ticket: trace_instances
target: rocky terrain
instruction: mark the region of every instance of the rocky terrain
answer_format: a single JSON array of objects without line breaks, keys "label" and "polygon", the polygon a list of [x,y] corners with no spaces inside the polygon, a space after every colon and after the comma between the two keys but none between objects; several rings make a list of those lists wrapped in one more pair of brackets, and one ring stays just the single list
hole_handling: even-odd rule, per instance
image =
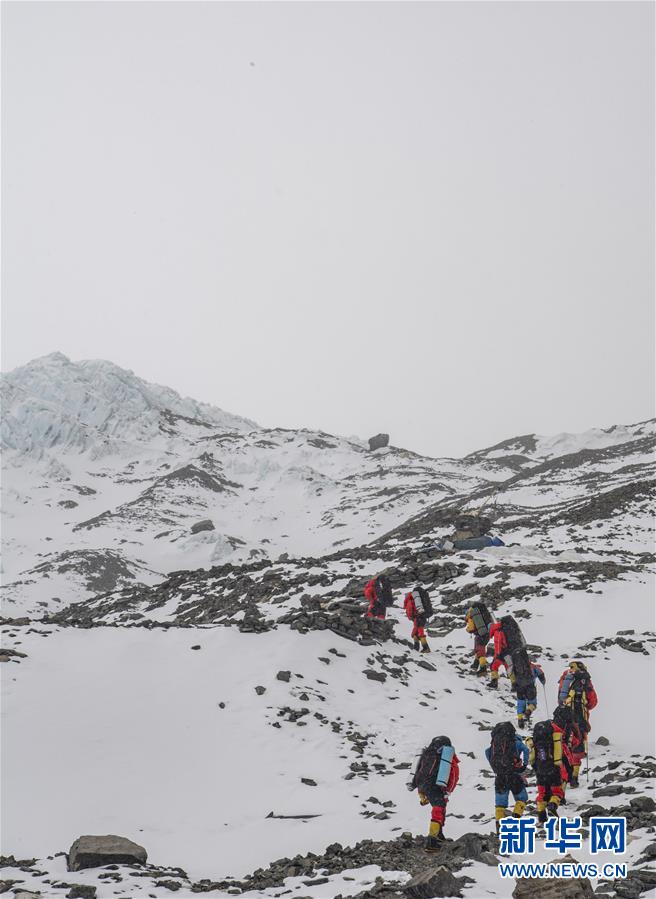
[{"label": "rocky terrain", "polygon": [[[514,700],[505,682],[497,695],[470,674],[471,643],[462,618],[473,597],[520,620],[531,652],[548,674],[536,717],[546,717],[555,704],[557,679],[571,657],[585,658],[601,701],[592,716],[590,759],[579,789],[568,792],[567,815],[626,814],[630,836],[627,880],[573,884],[552,895],[656,896],[654,687],[656,638],[653,568],[654,422],[570,435],[514,438],[460,460],[426,459],[406,450],[308,431],[272,431],[146,383],[108,363],[72,363],[57,353],[4,377],[5,418],[3,644],[1,655],[5,818],[0,891],[51,896],[293,896],[500,896],[542,897],[535,884],[501,882],[493,823],[492,775],[482,755],[495,722],[513,718]],[[426,831],[428,815],[404,787],[417,754],[435,733],[449,733],[460,756],[462,779],[448,806],[447,843],[437,856],[426,856],[416,836]],[[114,833],[145,846],[149,859],[68,872],[66,852],[79,835]],[[441,552],[435,544],[452,531],[457,513],[484,508],[505,545],[472,552]],[[429,589],[436,611],[429,628],[430,656],[414,655],[401,598],[417,582]],[[363,584],[379,571],[389,575],[397,602],[384,622],[364,618]]]}]

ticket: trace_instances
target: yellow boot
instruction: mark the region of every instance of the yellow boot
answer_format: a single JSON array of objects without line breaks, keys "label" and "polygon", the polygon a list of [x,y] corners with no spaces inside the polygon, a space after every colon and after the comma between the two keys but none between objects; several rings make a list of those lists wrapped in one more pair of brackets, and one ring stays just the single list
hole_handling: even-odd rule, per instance
[{"label": "yellow boot", "polygon": [[426,842],[425,849],[428,852],[433,852],[438,850],[441,842],[444,842],[444,837],[441,822],[431,821],[429,827],[429,834]]},{"label": "yellow boot", "polygon": [[516,800],[513,811],[513,817],[520,818],[523,814],[526,805],[526,801]]},{"label": "yellow boot", "polygon": [[420,637],[421,649],[420,651],[423,653],[428,653],[431,651],[429,647],[427,642],[427,638],[424,636],[425,637]]},{"label": "yellow boot", "polygon": [[580,765],[576,765],[573,767],[572,776],[570,782],[570,787],[575,788],[579,786],[579,777]]},{"label": "yellow boot", "polygon": [[498,671],[491,671],[491,675],[489,683],[489,687],[496,690],[498,687],[499,676]]},{"label": "yellow boot", "polygon": [[499,832],[500,824],[500,820],[508,816],[508,811],[507,807],[499,806],[495,806],[495,824],[497,833]]},{"label": "yellow boot", "polygon": [[538,817],[538,821],[541,823],[545,823],[547,819],[546,802],[542,801],[538,801],[536,805],[537,805]]},{"label": "yellow boot", "polygon": [[488,661],[486,656],[480,656],[478,659],[479,664],[475,674],[478,676],[483,676],[487,673],[487,669]]}]

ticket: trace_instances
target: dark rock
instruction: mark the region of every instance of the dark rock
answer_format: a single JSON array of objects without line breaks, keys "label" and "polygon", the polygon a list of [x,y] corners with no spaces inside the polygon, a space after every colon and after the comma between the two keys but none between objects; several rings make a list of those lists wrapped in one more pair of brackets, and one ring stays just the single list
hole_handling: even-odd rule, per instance
[{"label": "dark rock", "polygon": [[[593,888],[588,878],[564,879],[518,878],[512,894],[513,899],[589,899],[595,895]],[[572,863],[576,861],[570,856],[564,856],[559,861]]]},{"label": "dark rock", "polygon": [[444,865],[436,868],[432,868],[413,877],[404,887],[403,893],[412,899],[433,899],[433,897],[462,897],[461,890],[465,883],[465,878],[456,878]]},{"label": "dark rock", "polygon": [[259,685],[254,688],[257,695],[262,695],[266,692],[266,688],[263,686]]},{"label": "dark rock", "polygon": [[66,899],[96,899],[97,891],[96,887],[91,885],[84,885],[74,884],[66,895]]},{"label": "dark rock", "polygon": [[605,737],[604,736],[600,736],[595,740],[596,745],[605,746],[606,746],[610,745],[610,741]]},{"label": "dark rock", "polygon": [[201,648],[201,646],[197,644],[190,647],[192,648],[190,649],[195,650],[200,650]]},{"label": "dark rock", "polygon": [[381,433],[369,438],[369,450],[374,451],[381,448],[387,447],[389,444],[389,434]]},{"label": "dark rock", "polygon": [[317,782],[310,778],[301,777],[301,781],[302,783],[309,786],[317,786]]},{"label": "dark rock", "polygon": [[102,867],[109,864],[145,864],[147,859],[147,852],[143,847],[126,838],[113,835],[86,835],[75,840],[68,853],[68,871],[75,871],[87,868]]},{"label": "dark rock", "polygon": [[380,672],[370,669],[365,669],[363,672],[368,679],[378,681],[382,683],[386,680],[387,676],[384,672]]},{"label": "dark rock", "polygon": [[205,519],[198,522],[193,525],[190,530],[191,534],[196,534],[200,532],[207,531],[211,531],[215,530],[215,526],[213,522],[209,519]]},{"label": "dark rock", "polygon": [[613,784],[606,787],[593,791],[592,796],[595,798],[607,796],[611,797],[619,795],[626,792],[633,792],[634,788],[624,786],[620,784]]},{"label": "dark rock", "polygon": [[652,797],[648,796],[637,796],[639,797],[632,798],[629,803],[632,811],[637,812],[650,812],[656,810],[656,803]]},{"label": "dark rock", "polygon": [[291,671],[282,670],[277,672],[276,679],[283,682],[289,682],[291,675]]}]

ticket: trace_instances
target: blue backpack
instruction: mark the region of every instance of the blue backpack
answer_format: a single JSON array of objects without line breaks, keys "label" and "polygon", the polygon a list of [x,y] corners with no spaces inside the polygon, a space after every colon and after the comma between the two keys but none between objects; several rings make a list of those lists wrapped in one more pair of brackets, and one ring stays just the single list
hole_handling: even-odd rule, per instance
[{"label": "blue backpack", "polygon": [[450,745],[441,747],[440,759],[435,780],[436,785],[441,787],[446,788],[449,782],[455,752],[453,746]]}]

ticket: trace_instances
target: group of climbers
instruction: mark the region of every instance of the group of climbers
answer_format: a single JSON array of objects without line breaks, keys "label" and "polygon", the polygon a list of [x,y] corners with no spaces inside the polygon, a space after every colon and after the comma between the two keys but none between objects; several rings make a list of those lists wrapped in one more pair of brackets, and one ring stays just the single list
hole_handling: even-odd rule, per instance
[{"label": "group of climbers", "polygon": [[[408,618],[412,623],[411,637],[414,649],[424,653],[430,652],[426,634],[426,627],[433,610],[428,591],[418,584],[414,589],[407,593],[404,600],[404,609]],[[365,586],[364,594],[368,602],[366,617],[385,620],[387,610],[394,602],[390,581],[386,575],[378,575],[370,580]]]},{"label": "group of climbers", "polygon": [[465,616],[465,627],[468,633],[474,633],[474,660],[472,669],[478,677],[487,674],[487,649],[489,638],[493,640],[493,660],[490,666],[489,688],[498,689],[500,668],[505,669],[517,699],[517,721],[519,729],[524,729],[530,722],[531,716],[537,705],[537,681],[545,685],[545,675],[540,665],[529,657],[524,638],[516,621],[512,616],[507,615],[496,621],[485,605],[479,602],[471,605]]},{"label": "group of climbers", "polygon": [[[572,661],[558,683],[558,705],[551,718],[535,724],[531,736],[522,741],[511,722],[504,722],[493,728],[491,745],[486,754],[495,776],[495,817],[497,822],[507,815],[509,791],[515,798],[514,816],[521,816],[527,800],[526,782],[523,773],[531,765],[536,774],[538,820],[544,824],[549,814],[557,814],[567,786],[578,787],[581,762],[587,755],[587,736],[590,730],[589,713],[597,704],[597,696],[584,662]],[[537,680],[544,686],[546,679],[541,666],[529,657],[521,630],[513,617],[508,614],[496,622],[483,603],[474,603],[465,615],[465,629],[474,635],[474,670],[477,675],[486,674],[488,637],[493,640],[493,660],[490,666],[490,688],[498,689],[500,667],[504,667],[517,700],[517,725],[521,730],[527,727],[537,706]]]},{"label": "group of climbers", "polygon": [[574,660],[560,678],[559,704],[550,719],[535,723],[531,736],[521,739],[511,722],[503,722],[493,728],[491,743],[486,755],[495,775],[495,817],[497,822],[508,814],[508,791],[513,793],[515,804],[512,814],[521,818],[527,799],[526,781],[523,775],[529,764],[535,772],[537,788],[536,805],[539,822],[544,823],[549,815],[557,815],[559,806],[564,800],[566,787],[576,788],[579,784],[580,763],[587,754],[587,735],[590,729],[589,710],[597,704],[597,697],[587,670],[582,662]]},{"label": "group of climbers", "polygon": [[[501,722],[492,729],[490,745],[485,754],[495,776],[495,818],[498,830],[500,820],[508,815],[509,795],[514,798],[513,817],[521,817],[528,801],[526,771],[530,765],[536,775],[538,821],[545,823],[549,814],[556,816],[567,786],[573,788],[579,785],[580,766],[587,753],[587,742],[590,729],[589,713],[597,704],[597,696],[589,674],[583,662],[576,660],[562,674],[558,683],[558,705],[550,719],[536,723],[530,735],[522,739],[511,722]],[[498,689],[500,670],[504,668],[516,697],[517,726],[521,731],[530,726],[532,713],[537,709],[537,681],[546,686],[545,674],[538,662],[530,657],[520,627],[511,615],[502,616],[497,622],[483,602],[474,602],[465,615],[465,628],[474,638],[474,657],[472,670],[478,677],[489,675],[489,688]],[[444,825],[447,802],[459,779],[459,760],[449,738],[442,736],[434,738],[422,752],[408,789],[418,791],[420,804],[431,804],[431,819],[426,851],[435,851],[444,839]],[[417,585],[404,598],[404,610],[412,625],[411,636],[415,650],[429,652],[425,628],[433,610],[428,591]],[[364,594],[368,602],[367,617],[384,619],[388,608],[394,603],[389,579],[383,574],[368,581]],[[488,667],[488,644],[493,640],[493,662]]]}]

